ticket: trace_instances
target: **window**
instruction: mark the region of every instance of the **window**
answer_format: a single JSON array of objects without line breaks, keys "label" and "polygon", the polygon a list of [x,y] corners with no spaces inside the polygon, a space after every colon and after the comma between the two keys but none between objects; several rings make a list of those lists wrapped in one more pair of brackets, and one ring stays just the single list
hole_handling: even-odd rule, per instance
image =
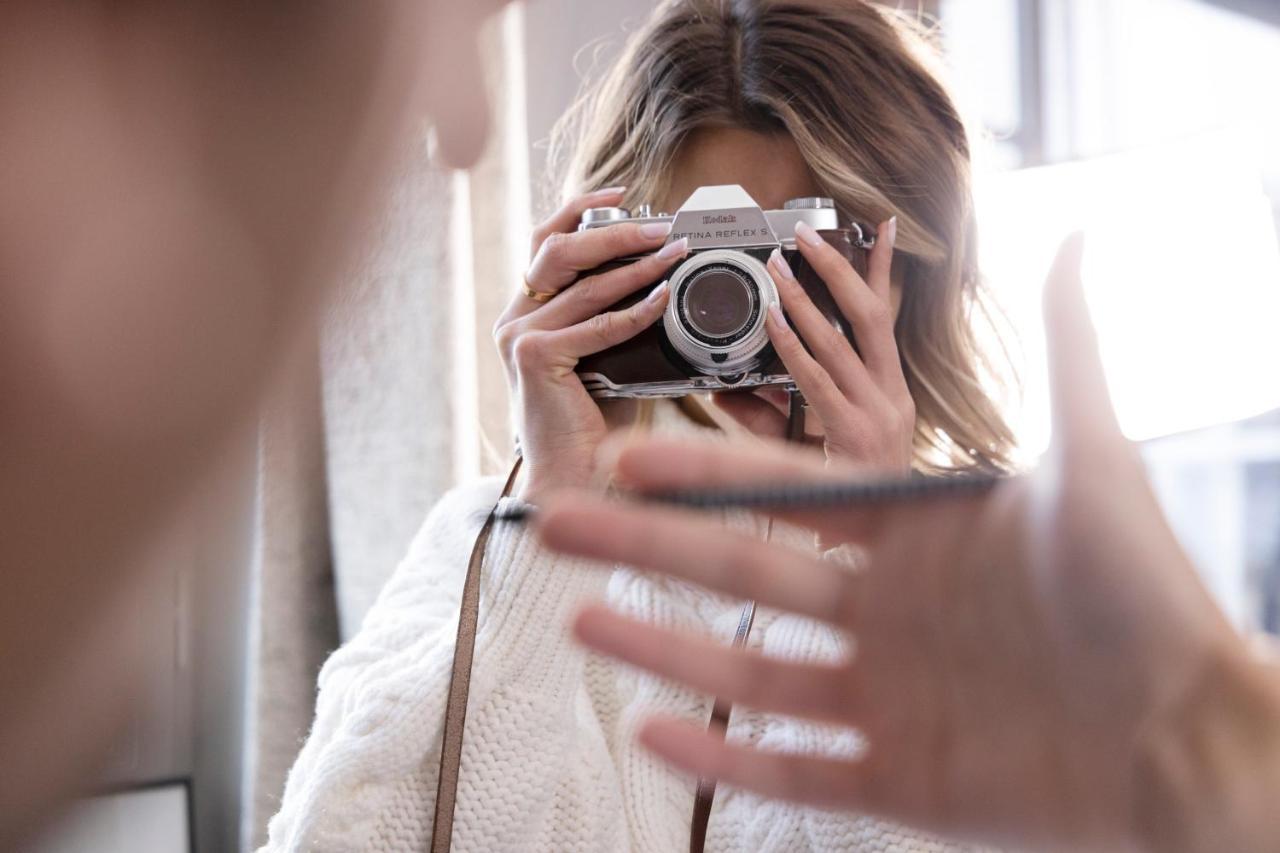
[{"label": "window", "polygon": [[1196,0],[947,0],[941,7],[944,37],[960,95],[993,139],[993,156],[982,161],[977,184],[985,266],[1027,359],[1025,398],[1009,404],[1021,437],[1033,449],[1045,446],[1047,425],[1038,289],[1059,237],[1080,226],[1088,233],[1087,289],[1108,367],[1108,379],[1127,433],[1143,442],[1152,476],[1173,524],[1229,615],[1240,627],[1280,630],[1280,415],[1280,339],[1272,330],[1280,311],[1280,252],[1276,240],[1280,209],[1280,101],[1273,92],[1280,75],[1280,30],[1259,19]]}]

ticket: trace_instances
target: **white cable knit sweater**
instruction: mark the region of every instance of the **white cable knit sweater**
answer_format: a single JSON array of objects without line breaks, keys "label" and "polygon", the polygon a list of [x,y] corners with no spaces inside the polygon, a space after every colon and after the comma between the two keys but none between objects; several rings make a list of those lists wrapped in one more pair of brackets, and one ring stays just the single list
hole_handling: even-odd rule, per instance
[{"label": "white cable knit sweater", "polygon": [[[494,527],[484,566],[481,605],[454,832],[454,851],[477,851],[687,851],[694,784],[658,761],[633,742],[636,723],[655,710],[705,723],[711,699],[582,651],[568,638],[566,624],[579,601],[595,598],[659,624],[731,638],[742,606],[686,584],[639,574],[621,567],[606,571],[542,550],[529,533],[513,525]],[[502,484],[490,479],[453,490],[436,506],[353,640],[333,654],[320,673],[316,720],[288,779],[280,811],[271,821],[267,851],[422,851],[429,845],[444,707],[451,667],[461,585],[474,539]],[[709,824],[707,851],[941,851],[950,846],[877,821],[772,802],[722,785]],[[729,737],[765,748],[840,754],[857,746],[845,732],[739,709],[734,710]],[[840,639],[833,631],[809,620],[761,609],[751,641],[772,655],[797,658],[828,658],[840,653]],[[671,405],[662,405],[655,420],[658,429],[692,429]]]}]

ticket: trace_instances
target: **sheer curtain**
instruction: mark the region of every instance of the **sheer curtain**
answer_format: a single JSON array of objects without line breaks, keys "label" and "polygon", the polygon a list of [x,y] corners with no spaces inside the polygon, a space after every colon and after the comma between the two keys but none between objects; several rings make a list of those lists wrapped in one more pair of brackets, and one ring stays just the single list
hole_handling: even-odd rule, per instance
[{"label": "sheer curtain", "polygon": [[298,358],[265,414],[260,437],[243,798],[242,846],[255,847],[265,840],[265,825],[276,809],[287,773],[312,721],[317,671],[332,648],[353,634],[432,505],[451,485],[505,465],[511,442],[501,370],[490,340],[490,328],[526,261],[529,208],[522,9],[515,4],[485,33],[483,49],[490,54],[493,134],[480,166],[469,174],[446,172],[433,163],[429,133],[411,149],[370,251],[324,315],[310,349]]}]

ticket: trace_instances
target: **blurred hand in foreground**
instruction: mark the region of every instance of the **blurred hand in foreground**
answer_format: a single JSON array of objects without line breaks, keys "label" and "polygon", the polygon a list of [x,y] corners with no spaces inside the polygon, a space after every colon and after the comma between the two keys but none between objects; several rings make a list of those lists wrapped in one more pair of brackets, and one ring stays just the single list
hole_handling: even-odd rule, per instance
[{"label": "blurred hand in foreground", "polygon": [[[715,639],[671,632],[593,606],[580,613],[573,630],[587,646],[698,689],[765,711],[856,727],[866,736],[866,750],[854,760],[764,752],[733,745],[679,720],[651,719],[639,733],[647,747],[682,769],[775,797],[875,814],[959,838],[1040,848],[1239,851],[1280,849],[1274,804],[1280,801],[1280,677],[1252,658],[1205,591],[1160,513],[1134,448],[1121,437],[1112,412],[1079,279],[1081,242],[1073,237],[1056,260],[1045,296],[1055,440],[1039,471],[1007,481],[986,495],[888,507],[798,513],[788,519],[817,529],[828,543],[855,540],[870,550],[869,566],[856,572],[816,555],[754,540],[687,513],[561,494],[546,503],[538,527],[553,548],[661,572],[836,625],[852,636],[850,657],[840,665],[788,662],[726,647]],[[787,448],[741,450],[652,442],[627,447],[617,460],[617,478],[639,490],[845,477],[852,473]]]}]

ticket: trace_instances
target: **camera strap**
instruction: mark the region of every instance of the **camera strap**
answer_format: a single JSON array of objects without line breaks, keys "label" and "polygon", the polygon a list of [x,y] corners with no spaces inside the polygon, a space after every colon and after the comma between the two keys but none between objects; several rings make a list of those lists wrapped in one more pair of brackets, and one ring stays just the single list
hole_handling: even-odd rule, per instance
[{"label": "camera strap", "polygon": [[[713,806],[717,782],[715,778],[699,777],[697,784],[691,824],[690,843],[690,853],[704,853],[706,838],[710,815]],[[804,441],[805,401],[798,389],[790,392],[786,440],[791,443]],[[707,732],[724,740],[732,711],[732,702],[722,697],[715,697],[707,728]],[[741,613],[731,646],[736,649],[744,648],[748,640],[755,615],[756,605],[755,601],[747,601]],[[770,541],[773,530],[773,518],[769,517],[764,540]]]},{"label": "camera strap", "polygon": [[[462,592],[452,668],[445,712],[430,853],[450,853],[473,659],[478,625],[481,575],[485,554],[501,499],[510,495],[521,467],[521,457],[517,455],[499,498],[489,513],[476,538],[469,560]],[[690,853],[703,853],[708,823],[716,789],[716,779],[698,779],[691,826]],[[803,441],[805,400],[797,390],[791,393],[787,432],[787,441]],[[717,696],[714,702],[707,730],[724,738],[732,711],[732,702]],[[732,644],[736,648],[744,647],[748,640],[755,613],[755,601],[749,601],[743,608]],[[773,521],[770,517],[766,531],[766,542],[772,536]]]},{"label": "camera strap", "polygon": [[463,586],[450,683],[445,713],[432,834],[431,853],[450,853],[472,666],[478,624],[481,570],[500,500],[510,495],[521,466],[522,457],[517,455],[498,500],[490,511],[473,545]]}]

